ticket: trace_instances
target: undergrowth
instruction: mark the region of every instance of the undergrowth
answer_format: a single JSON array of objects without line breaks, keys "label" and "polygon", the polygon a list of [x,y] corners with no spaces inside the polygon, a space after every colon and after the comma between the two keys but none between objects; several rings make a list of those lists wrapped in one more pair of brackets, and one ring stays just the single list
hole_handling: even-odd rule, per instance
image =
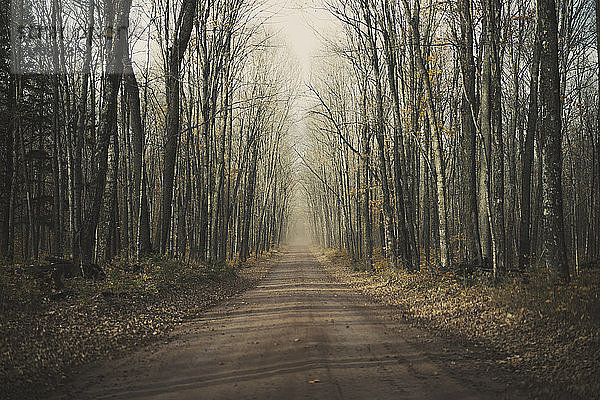
[{"label": "undergrowth", "polygon": [[516,312],[523,312],[528,308],[541,317],[547,316],[567,323],[574,326],[579,325],[600,328],[600,297],[599,293],[600,273],[597,269],[581,271],[578,275],[574,276],[569,284],[553,285],[548,282],[547,273],[542,270],[536,270],[528,273],[526,277],[517,276],[506,280],[491,292],[491,299],[498,304]]},{"label": "undergrowth", "polygon": [[66,281],[64,289],[58,293],[54,290],[49,270],[41,273],[39,267],[22,264],[0,265],[0,311],[36,309],[63,297],[75,298],[83,303],[92,302],[97,295],[133,298],[155,295],[161,292],[173,291],[190,285],[233,278],[237,275],[235,268],[231,263],[220,262],[207,264],[194,262],[183,263],[178,260],[154,256],[135,263],[117,259],[103,268],[106,278],[99,281],[92,281],[77,277]]},{"label": "undergrowth", "polygon": [[573,324],[600,327],[600,268],[583,270],[572,278],[569,284],[554,285],[549,282],[547,271],[540,269],[532,269],[523,274],[509,274],[499,280],[493,280],[490,274],[482,273],[465,276],[452,271],[442,271],[429,263],[422,265],[419,271],[409,271],[405,269],[392,269],[383,258],[380,248],[374,254],[372,269],[368,269],[364,262],[352,262],[345,250],[327,249],[323,251],[330,262],[345,264],[354,271],[367,273],[388,285],[392,285],[402,290],[425,295],[434,293],[438,295],[442,293],[455,296],[464,296],[476,292],[487,295],[496,306],[517,312],[528,310],[543,316],[553,316],[561,320],[565,320]]}]

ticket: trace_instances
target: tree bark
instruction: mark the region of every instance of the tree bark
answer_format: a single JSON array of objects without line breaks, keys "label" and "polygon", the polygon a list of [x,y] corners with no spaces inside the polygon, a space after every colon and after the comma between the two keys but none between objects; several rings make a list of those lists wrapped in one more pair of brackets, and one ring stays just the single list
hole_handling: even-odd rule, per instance
[{"label": "tree bark", "polygon": [[490,74],[490,89],[491,99],[490,110],[492,137],[491,171],[492,185],[491,193],[492,197],[491,207],[492,219],[494,259],[493,270],[494,277],[504,274],[506,267],[506,255],[504,205],[504,146],[502,125],[502,88],[501,84],[502,64],[500,57],[500,25],[501,6],[499,0],[489,0],[488,25],[489,32],[488,36],[491,56]]},{"label": "tree bark", "polygon": [[94,162],[92,168],[90,187],[88,191],[87,204],[82,224],[82,229],[80,241],[81,251],[81,270],[83,275],[92,262],[94,247],[96,240],[96,232],[105,191],[108,162],[108,151],[111,137],[116,134],[117,110],[117,99],[122,73],[122,61],[124,44],[127,31],[129,16],[129,11],[131,4],[130,0],[118,1],[105,3],[105,20],[107,36],[105,51],[106,66],[103,78],[104,86],[103,98],[100,121],[101,126],[94,149]]},{"label": "tree bark", "polygon": [[386,253],[389,261],[393,268],[398,268],[398,263],[396,241],[393,212],[390,199],[391,197],[390,193],[387,168],[388,169],[387,155],[385,147],[385,125],[383,103],[383,92],[381,82],[381,74],[379,62],[379,55],[377,49],[377,40],[371,24],[370,9],[364,10],[368,28],[369,29],[368,38],[371,47],[370,51],[371,65],[374,71],[375,79],[376,105],[376,119],[377,123],[376,132],[376,136],[378,147],[378,165],[382,195],[382,203],[385,232],[385,240],[383,237],[381,242],[385,242]]},{"label": "tree bark", "polygon": [[397,57],[394,47],[397,42],[397,37],[394,25],[394,9],[385,1],[386,28],[384,31],[384,41],[387,65],[388,81],[393,102],[394,128],[394,148],[393,152],[394,174],[394,184],[397,208],[398,248],[402,263],[406,265],[410,269],[414,269],[418,266],[416,246],[416,241],[414,237],[413,230],[409,229],[410,223],[410,219],[406,211],[409,207],[405,207],[405,193],[409,192],[406,183],[408,179],[405,169],[406,162],[402,124],[402,118],[400,110],[400,100],[397,81]]},{"label": "tree bark", "polygon": [[[251,164],[248,172],[249,174],[245,200],[243,208],[243,222],[241,236],[241,242],[239,252],[239,262],[245,262],[250,255],[250,228],[253,212],[254,199],[256,184],[257,168],[259,145],[259,137],[257,135],[252,138],[253,141],[252,146],[253,147]],[[256,126],[254,129],[258,129]]]},{"label": "tree bark", "polygon": [[[15,228],[11,221],[12,211],[15,186],[13,186],[14,165],[13,160],[14,150],[13,146],[14,142],[13,127],[13,122],[3,125],[0,129],[0,145],[2,149],[2,160],[0,190],[0,257],[10,259],[14,256],[11,252],[13,245],[11,242],[15,237],[10,232]],[[8,77],[9,81],[7,86],[6,101],[6,113],[5,118],[10,122],[14,113],[14,101],[15,97],[14,75],[9,72]]]},{"label": "tree bark", "polygon": [[138,82],[134,73],[128,49],[125,49],[124,56],[123,74],[124,84],[129,110],[129,120],[132,136],[132,143],[133,155],[131,163],[132,165],[132,179],[133,195],[132,214],[136,222],[133,225],[133,231],[136,236],[136,254],[138,258],[146,256],[151,251],[150,232],[150,226],[147,200],[145,177],[142,177],[143,171],[143,159],[145,135],[141,117],[141,112],[139,88]]},{"label": "tree bark", "polygon": [[[590,232],[588,241],[593,241],[593,244],[589,246],[591,257],[600,256],[597,252],[600,250],[599,236],[600,224],[600,213],[599,208],[596,204],[600,196],[596,191],[595,185],[600,181],[600,92],[600,78],[597,84],[597,92],[596,139],[596,144],[592,143],[595,148],[591,149],[594,153],[592,167],[592,177],[590,195],[590,209],[594,211],[590,215],[592,222],[590,225]],[[595,0],[595,16],[596,38],[596,52],[598,61],[598,67],[597,76],[600,77],[600,6],[600,0]],[[594,137],[591,141],[594,142]]]},{"label": "tree bark", "polygon": [[408,0],[403,0],[407,18],[409,18],[409,28],[412,39],[412,45],[414,52],[417,69],[421,77],[424,87],[425,102],[429,124],[432,137],[433,155],[433,161],[435,169],[439,226],[440,264],[442,268],[448,268],[450,261],[450,256],[449,247],[446,196],[445,168],[444,163],[441,134],[438,125],[433,98],[433,92],[428,71],[425,66],[420,45],[419,16],[419,1],[415,0],[413,8],[413,14],[411,14]]},{"label": "tree bark", "polygon": [[519,228],[519,267],[522,269],[531,263],[531,237],[532,225],[531,194],[534,151],[534,139],[536,135],[538,114],[538,84],[540,60],[540,51],[539,30],[536,22],[535,40],[534,43],[532,63],[531,67],[528,116],[522,156],[521,191],[521,202],[520,200],[521,214]]},{"label": "tree bark", "polygon": [[361,105],[363,122],[361,138],[361,152],[359,160],[359,167],[362,184],[359,188],[360,194],[360,208],[362,237],[364,244],[364,248],[363,255],[366,268],[371,270],[373,261],[373,243],[370,207],[370,137],[368,121],[366,119],[366,81],[365,83],[362,106]]},{"label": "tree bark", "polygon": [[465,208],[463,212],[464,220],[464,229],[467,245],[467,257],[476,264],[480,264],[482,260],[479,227],[479,221],[477,199],[476,168],[476,128],[474,119],[479,113],[475,92],[476,84],[475,67],[473,51],[473,24],[471,12],[471,0],[460,0],[459,5],[461,36],[459,43],[460,60],[463,88],[461,102],[461,134],[463,158],[462,171],[462,183]]},{"label": "tree bark", "polygon": [[543,262],[550,272],[552,278],[557,281],[569,281],[569,274],[564,227],[561,178],[562,168],[561,148],[562,142],[562,133],[560,83],[558,55],[558,27],[555,0],[537,0],[537,12],[539,20],[541,49],[540,56],[540,95],[542,142],[543,225],[544,229],[544,235]]},{"label": "tree bark", "polygon": [[482,254],[483,258],[492,263],[494,262],[494,252],[492,251],[493,233],[491,227],[492,215],[491,204],[491,186],[490,177],[491,173],[492,145],[492,81],[492,49],[490,44],[489,11],[489,0],[485,0],[485,14],[482,31],[481,40],[483,48],[480,97],[480,124],[481,140],[482,144],[480,152],[479,191],[479,211],[480,231]]}]

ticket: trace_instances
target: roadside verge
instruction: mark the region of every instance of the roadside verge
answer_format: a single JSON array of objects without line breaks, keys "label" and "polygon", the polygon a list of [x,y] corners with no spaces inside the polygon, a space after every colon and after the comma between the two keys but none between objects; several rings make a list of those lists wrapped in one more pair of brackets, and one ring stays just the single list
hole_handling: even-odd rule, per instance
[{"label": "roadside verge", "polygon": [[[34,293],[37,297],[24,304],[15,304],[13,297],[2,299],[11,303],[0,315],[0,399],[45,398],[47,393],[59,390],[62,382],[97,361],[121,357],[133,349],[147,345],[157,345],[169,339],[168,334],[176,327],[199,316],[203,311],[239,293],[256,286],[267,274],[278,254],[271,254],[269,258],[251,262],[241,267],[228,266],[184,265],[171,260],[150,259],[130,273],[117,266],[107,272],[108,278],[101,282],[74,280],[68,283],[63,296],[54,300],[42,282],[24,282],[22,273],[19,282],[11,282],[12,266],[3,267],[3,283],[6,287],[24,285],[22,293]],[[35,290],[27,285],[35,286]]]}]

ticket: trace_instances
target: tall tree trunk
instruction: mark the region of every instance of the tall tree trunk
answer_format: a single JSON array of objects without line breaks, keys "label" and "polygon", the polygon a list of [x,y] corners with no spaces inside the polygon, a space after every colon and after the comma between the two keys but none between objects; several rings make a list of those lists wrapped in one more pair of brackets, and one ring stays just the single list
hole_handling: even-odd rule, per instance
[{"label": "tall tree trunk", "polygon": [[[225,180],[225,171],[226,161],[225,157],[226,147],[226,137],[229,133],[227,129],[228,125],[229,101],[229,72],[227,67],[223,73],[222,109],[224,114],[222,120],[222,126],[220,131],[219,144],[219,152],[217,162],[217,180],[212,202],[213,208],[211,226],[212,231],[211,234],[212,242],[210,248],[210,260],[224,260],[224,255],[220,251],[220,242],[225,239],[220,236],[221,231],[220,227],[224,212],[223,200],[223,196]],[[226,52],[228,56],[230,51],[229,38],[227,40]],[[226,65],[230,61],[226,58]]]},{"label": "tall tree trunk", "polygon": [[[203,191],[200,207],[201,211],[200,234],[201,239],[200,248],[201,259],[206,260],[208,251],[210,236],[209,228],[211,212],[209,199],[212,193],[212,170],[210,165],[211,145],[210,137],[212,124],[211,111],[211,101],[209,93],[210,66],[205,52],[204,56],[205,63],[202,67],[202,94],[200,99],[202,116],[202,138],[203,142],[202,157]],[[204,30],[202,35],[204,43],[203,51],[206,52],[206,33]]]},{"label": "tall tree trunk", "polygon": [[33,200],[32,185],[30,173],[31,173],[26,154],[25,141],[24,137],[25,133],[22,124],[22,113],[24,106],[22,102],[23,98],[23,79],[19,75],[16,82],[16,103],[15,124],[15,133],[19,143],[18,147],[22,164],[21,169],[23,179],[25,195],[25,210],[27,218],[26,228],[24,238],[25,251],[23,256],[27,259],[33,258],[37,260],[37,255],[33,250],[35,246],[36,239],[35,217],[33,207]]},{"label": "tall tree trunk", "polygon": [[107,201],[108,205],[107,209],[108,215],[105,250],[105,260],[108,261],[115,257],[120,249],[119,230],[120,222],[120,216],[118,198],[119,155],[118,131],[116,128],[112,138],[112,147],[109,147],[109,168],[107,194]]},{"label": "tall tree trunk", "polygon": [[252,221],[254,200],[256,184],[257,167],[259,146],[259,138],[257,134],[250,140],[253,140],[252,149],[253,147],[251,164],[248,173],[249,174],[248,179],[242,217],[243,218],[241,236],[241,242],[239,252],[239,262],[245,262],[250,255],[250,226]]},{"label": "tall tree trunk", "polygon": [[545,266],[550,270],[552,278],[558,281],[569,281],[569,274],[564,227],[561,178],[562,168],[561,148],[562,142],[562,132],[560,86],[558,54],[558,36],[556,8],[555,0],[537,0],[537,12],[539,20],[541,49],[540,58],[540,97],[542,138],[543,204],[544,238],[543,259]]},{"label": "tall tree trunk", "polygon": [[[16,148],[17,150],[17,140],[14,123],[11,123],[11,136],[9,140],[11,140],[12,150],[11,163],[12,169],[9,200],[8,211],[8,224],[7,257],[9,260],[13,260],[15,256],[15,239],[16,231],[15,233],[16,213],[17,189],[19,185],[18,178],[18,158]],[[16,102],[16,98],[11,100],[12,106],[11,115],[15,115]],[[13,93],[17,90],[14,82],[12,86]]]},{"label": "tall tree trunk", "polygon": [[385,5],[386,23],[386,30],[384,30],[384,46],[386,54],[387,70],[388,81],[393,102],[394,128],[394,148],[393,152],[394,172],[394,185],[396,197],[397,210],[398,246],[399,256],[409,269],[415,269],[418,265],[417,258],[416,241],[414,237],[413,230],[409,228],[410,224],[410,219],[405,210],[411,207],[405,207],[405,195],[408,191],[407,183],[407,175],[405,169],[406,164],[401,112],[400,111],[400,98],[398,90],[397,77],[397,57],[394,49],[394,45],[397,41],[397,35],[395,30],[394,21],[395,12],[392,5],[387,4],[387,0]]},{"label": "tall tree trunk", "polygon": [[476,85],[475,66],[473,51],[473,24],[471,12],[471,0],[460,0],[459,5],[461,36],[459,43],[460,60],[462,77],[463,89],[461,101],[461,136],[463,157],[462,174],[462,184],[465,208],[463,213],[464,219],[464,230],[466,239],[468,258],[477,264],[481,263],[481,246],[480,241],[477,196],[476,171],[476,128],[474,119],[479,113],[475,92]]},{"label": "tall tree trunk", "polygon": [[165,78],[166,82],[165,87],[166,91],[167,107],[166,117],[167,121],[166,128],[166,138],[163,159],[163,183],[160,207],[160,215],[158,248],[161,254],[167,254],[169,247],[169,241],[172,218],[175,167],[179,141],[180,122],[179,109],[179,92],[180,88],[179,77],[179,65],[178,60],[171,55],[168,62],[168,70]]},{"label": "tall tree trunk", "polygon": [[[3,125],[0,129],[0,145],[3,151],[2,158],[0,189],[0,257],[3,258],[12,259],[11,249],[12,245],[11,240],[15,238],[11,233],[15,226],[11,222],[12,210],[15,186],[13,186],[14,164],[14,147],[13,122]],[[8,121],[11,121],[14,114],[14,102],[15,96],[14,75],[9,73],[8,78],[9,80],[6,94],[7,104],[6,116]]]},{"label": "tall tree trunk", "polygon": [[493,233],[491,229],[491,192],[490,171],[492,154],[492,101],[492,49],[490,44],[489,11],[489,0],[484,1],[486,11],[484,20],[481,38],[483,49],[480,98],[480,122],[481,140],[482,144],[480,153],[479,198],[479,216],[482,256],[489,262],[494,262],[494,254],[492,251],[492,239]]},{"label": "tall tree trunk", "polygon": [[366,119],[366,92],[367,88],[365,83],[363,95],[363,100],[361,108],[363,122],[361,140],[361,152],[359,160],[359,168],[361,176],[362,185],[359,189],[360,193],[360,207],[362,239],[364,242],[364,250],[363,252],[364,260],[367,269],[371,269],[373,261],[373,247],[372,226],[370,208],[370,135],[368,122]]},{"label": "tall tree trunk", "polygon": [[388,177],[388,168],[387,155],[385,147],[385,125],[383,103],[383,92],[381,82],[381,74],[379,62],[379,55],[377,49],[377,42],[375,34],[373,33],[369,14],[371,10],[365,10],[365,15],[367,19],[367,25],[369,29],[368,39],[370,43],[371,51],[371,65],[374,69],[376,98],[376,136],[378,147],[378,165],[380,181],[382,192],[382,205],[385,233],[385,239],[382,237],[382,244],[385,243],[386,253],[389,261],[393,268],[397,268],[398,264],[396,241],[393,212],[391,205],[391,198]]},{"label": "tall tree trunk", "polygon": [[430,262],[431,235],[430,234],[431,229],[430,214],[430,180],[431,172],[426,158],[429,154],[428,125],[425,123],[425,138],[426,146],[425,151],[419,156],[419,202],[420,206],[419,210],[420,244],[420,248],[424,253],[424,260],[426,263]]},{"label": "tall tree trunk", "polygon": [[172,208],[175,169],[180,131],[179,98],[180,84],[179,80],[181,63],[190,38],[194,22],[195,13],[198,1],[193,0],[184,0],[177,20],[180,25],[176,27],[172,45],[168,52],[167,68],[165,82],[167,107],[166,114],[167,125],[166,130],[166,139],[163,160],[163,184],[160,209],[159,250],[163,255],[168,251],[169,235],[171,230]]},{"label": "tall tree trunk", "polygon": [[432,138],[433,154],[433,162],[435,169],[439,226],[440,264],[442,268],[448,268],[450,261],[450,257],[448,233],[448,219],[446,201],[445,167],[444,162],[441,133],[438,125],[433,96],[429,72],[425,66],[420,45],[419,16],[419,1],[415,0],[413,7],[413,14],[411,14],[408,0],[403,0],[406,14],[409,19],[409,26],[417,69],[424,86],[425,104]]},{"label": "tall tree trunk", "polygon": [[[589,241],[593,241],[593,245],[589,245],[591,257],[600,256],[596,251],[600,250],[600,243],[598,242],[600,227],[600,214],[599,207],[596,206],[596,203],[600,197],[600,194],[595,193],[596,189],[595,185],[600,181],[600,97],[600,79],[598,79],[597,88],[596,131],[596,141],[594,149],[594,138],[592,137],[593,150],[594,154],[592,158],[594,162],[592,164],[592,177],[590,195],[590,207],[593,211],[590,216],[592,220],[590,232],[590,236]],[[595,16],[596,38],[596,51],[598,62],[598,69],[597,74],[600,78],[600,0],[595,0]]]},{"label": "tall tree trunk", "polygon": [[535,37],[531,69],[528,116],[524,144],[522,152],[521,193],[521,199],[520,203],[521,211],[519,229],[519,267],[522,269],[531,263],[531,243],[532,225],[531,194],[534,153],[534,139],[536,135],[538,114],[538,84],[541,46],[540,45],[538,24],[536,23]]},{"label": "tall tree trunk", "polygon": [[489,0],[488,25],[489,33],[488,37],[491,54],[491,68],[490,85],[491,101],[492,157],[491,163],[492,167],[492,200],[491,204],[494,254],[493,272],[495,277],[504,274],[506,266],[506,257],[504,205],[504,148],[502,122],[502,88],[501,84],[502,66],[500,55],[500,25],[501,6],[499,0]]},{"label": "tall tree trunk", "polygon": [[82,80],[82,87],[78,113],[78,118],[77,129],[75,133],[73,142],[72,173],[72,191],[71,198],[72,220],[71,249],[74,265],[80,265],[81,241],[83,197],[82,153],[86,127],[87,127],[87,113],[88,91],[90,76],[90,70],[92,46],[94,19],[94,1],[90,0],[88,8],[87,21],[88,30],[86,38],[86,46]]},{"label": "tall tree trunk", "polygon": [[150,231],[150,216],[147,193],[147,175],[144,162],[142,162],[142,174],[140,186],[140,203],[138,220],[137,239],[137,255],[138,259],[148,255],[152,252],[152,247]]},{"label": "tall tree trunk", "polygon": [[514,270],[517,252],[517,220],[516,216],[517,206],[517,156],[518,152],[517,145],[517,136],[523,137],[523,131],[520,125],[521,115],[521,107],[520,103],[521,99],[520,76],[521,60],[523,37],[523,24],[520,20],[517,27],[518,37],[518,44],[510,47],[512,87],[513,97],[511,100],[511,113],[507,135],[507,146],[505,167],[505,173],[507,177],[505,181],[506,189],[506,269]]},{"label": "tall tree trunk", "polygon": [[145,135],[141,117],[141,112],[139,86],[132,65],[127,47],[124,53],[123,77],[125,90],[129,109],[129,120],[132,136],[132,142],[133,156],[131,161],[133,182],[131,183],[133,188],[133,195],[132,214],[136,222],[133,225],[133,231],[137,238],[136,253],[138,258],[146,256],[151,251],[150,234],[150,227],[148,207],[148,202],[145,185],[145,175],[143,178],[143,159]]},{"label": "tall tree trunk", "polygon": [[87,198],[87,205],[82,223],[82,228],[80,240],[81,256],[81,270],[84,275],[87,267],[91,264],[96,240],[96,231],[103,202],[106,182],[108,162],[108,151],[111,137],[116,135],[117,109],[117,99],[122,73],[122,62],[124,43],[124,38],[127,34],[129,12],[131,4],[130,0],[118,1],[105,3],[104,15],[106,27],[105,31],[109,33],[105,49],[106,66],[103,78],[104,86],[103,98],[100,121],[100,130],[96,139],[94,161],[92,168],[91,180]]}]

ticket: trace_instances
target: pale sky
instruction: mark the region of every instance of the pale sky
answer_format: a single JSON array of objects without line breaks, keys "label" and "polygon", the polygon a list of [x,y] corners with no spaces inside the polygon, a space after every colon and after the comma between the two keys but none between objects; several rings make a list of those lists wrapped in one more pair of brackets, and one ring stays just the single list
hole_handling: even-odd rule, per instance
[{"label": "pale sky", "polygon": [[326,35],[333,30],[335,19],[324,8],[323,0],[267,0],[268,11],[275,13],[268,23],[274,31],[279,33],[289,51],[300,63],[302,74],[302,81],[309,81],[311,67],[316,60],[321,43],[319,35]]},{"label": "pale sky", "polygon": [[306,111],[311,102],[307,92],[305,84],[311,81],[311,73],[318,73],[315,69],[319,62],[322,44],[321,37],[331,37],[337,26],[337,20],[325,9],[324,0],[265,0],[264,8],[269,16],[267,23],[269,31],[277,35],[276,43],[283,47],[284,54],[289,54],[293,61],[298,62],[298,69],[291,72],[300,74],[292,78],[297,79],[298,87],[297,98],[292,105],[290,116],[293,122],[290,132],[296,145],[297,150],[301,151],[306,144]]}]

